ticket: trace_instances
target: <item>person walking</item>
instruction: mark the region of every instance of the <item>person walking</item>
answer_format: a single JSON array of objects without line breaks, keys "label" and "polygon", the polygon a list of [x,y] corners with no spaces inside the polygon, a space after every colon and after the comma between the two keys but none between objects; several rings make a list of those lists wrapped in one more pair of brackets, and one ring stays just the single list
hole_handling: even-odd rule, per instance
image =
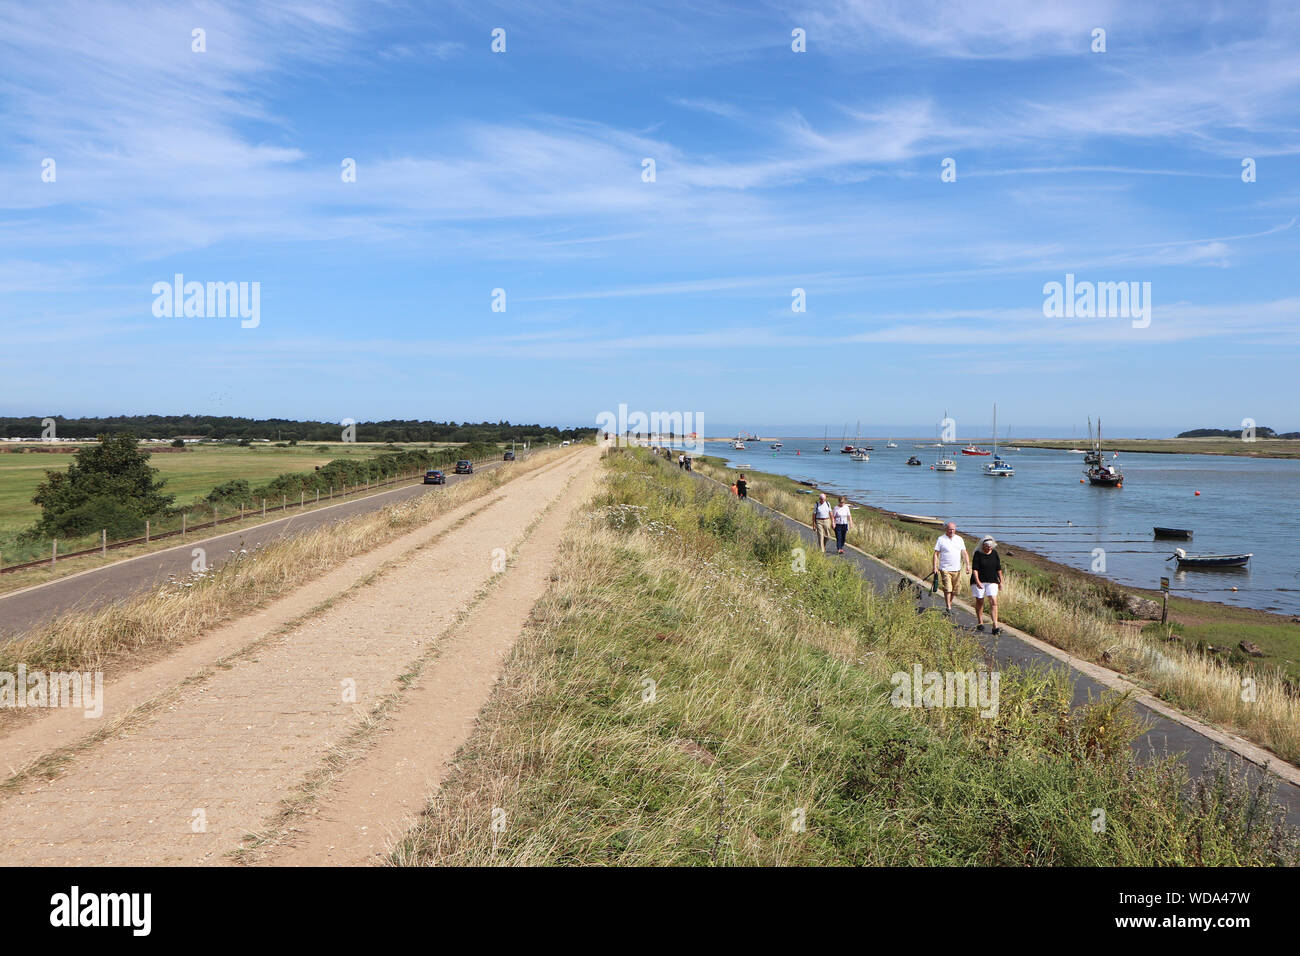
[{"label": "person walking", "polygon": [[824,493],[821,493],[814,507],[814,525],[818,538],[819,548],[824,554],[826,541],[833,536],[832,515],[832,509]]},{"label": "person walking", "polygon": [[740,473],[736,482],[737,493],[739,498],[743,499],[747,499],[747,480],[744,473]]},{"label": "person walking", "polygon": [[937,539],[933,554],[933,572],[943,590],[946,604],[946,613],[951,617],[953,600],[959,579],[964,571],[968,572],[970,568],[970,561],[964,541],[956,532],[956,523],[950,521],[945,526],[944,534]]},{"label": "person walking", "polygon": [[684,470],[685,468],[685,457],[684,453],[678,455],[678,461],[679,469]]},{"label": "person walking", "polygon": [[837,553],[843,556],[847,535],[852,526],[851,510],[844,496],[839,496],[838,504],[833,511],[833,520],[837,546]]},{"label": "person walking", "polygon": [[1002,583],[1002,569],[995,539],[990,535],[986,535],[981,539],[980,546],[971,558],[972,576],[971,583],[976,612],[977,623],[976,631],[984,631],[983,618],[983,609],[986,598],[988,602],[993,635],[999,634],[1001,629],[999,624],[997,599]]}]

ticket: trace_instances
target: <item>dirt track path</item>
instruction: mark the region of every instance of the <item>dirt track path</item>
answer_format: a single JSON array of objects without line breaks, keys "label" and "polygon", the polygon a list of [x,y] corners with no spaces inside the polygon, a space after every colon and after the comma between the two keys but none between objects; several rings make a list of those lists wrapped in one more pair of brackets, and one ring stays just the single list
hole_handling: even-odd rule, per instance
[{"label": "dirt track path", "polygon": [[[361,723],[377,701],[401,690],[401,678],[496,575],[501,552],[515,553],[538,516],[554,502],[553,517],[575,507],[596,464],[597,450],[584,449],[507,484],[487,499],[467,505],[468,520],[448,525],[431,543],[413,544],[405,555],[382,549],[401,561],[286,633],[268,638],[201,680],[183,687],[177,698],[151,716],[79,752],[56,780],[31,780],[0,799],[0,856],[10,865],[73,864],[195,864],[223,862],[249,833],[262,831],[275,818],[281,801],[322,764],[327,753]],[[416,765],[404,782],[437,780],[442,755],[474,717],[465,710],[490,691],[500,659],[519,630],[506,612],[468,630],[455,630],[436,662],[427,672],[430,686],[452,692],[446,721],[439,710],[420,710],[421,719],[441,728],[430,759],[407,747],[402,758]],[[546,582],[531,560],[511,562],[497,583],[526,614]],[[44,720],[0,741],[0,759],[64,743]],[[279,604],[303,600],[295,593],[261,614],[269,621],[293,619]],[[348,845],[348,863],[372,852],[355,839]],[[402,816],[371,804],[379,827]],[[176,687],[189,675],[172,666],[166,687]],[[491,640],[483,648],[467,638],[472,633]],[[408,787],[407,803],[423,799]],[[549,516],[538,527],[554,528]]]}]

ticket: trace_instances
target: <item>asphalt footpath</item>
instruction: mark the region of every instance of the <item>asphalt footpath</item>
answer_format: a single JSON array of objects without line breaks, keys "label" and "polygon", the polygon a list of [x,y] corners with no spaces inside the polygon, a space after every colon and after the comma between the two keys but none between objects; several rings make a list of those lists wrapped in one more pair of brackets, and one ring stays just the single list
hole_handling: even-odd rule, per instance
[{"label": "asphalt footpath", "polygon": [[[1047,668],[1069,672],[1073,685],[1073,704],[1078,706],[1097,699],[1110,689],[1060,660],[1030,645],[1004,629],[1000,635],[975,631],[975,619],[973,614],[955,605],[952,612],[953,625],[968,632],[981,643],[992,660],[1000,667]],[[1148,730],[1131,745],[1141,760],[1153,760],[1173,756],[1183,758],[1193,778],[1201,776],[1212,757],[1217,754],[1233,755],[1226,748],[1192,728],[1162,715],[1135,701],[1134,707]],[[899,588],[900,572],[858,550],[848,548],[842,557],[835,554],[834,539],[829,539],[826,554],[849,563],[879,591],[891,591]],[[1278,784],[1274,799],[1284,809],[1289,824],[1300,827],[1300,788],[1269,773],[1268,778]],[[813,529],[751,498],[747,503],[785,525],[815,551],[817,547],[817,536]],[[918,614],[932,609],[942,614],[944,607],[943,593],[933,594],[926,587],[910,587],[916,598]],[[1257,785],[1267,772],[1255,764],[1243,761],[1244,771],[1252,786]],[[698,479],[722,488],[720,483],[704,475],[691,472]]]},{"label": "asphalt footpath", "polygon": [[[185,578],[191,573],[194,548],[204,548],[210,565],[216,567],[231,553],[334,524],[342,520],[437,491],[441,486],[424,484],[421,478],[385,491],[293,514],[252,527],[201,538],[201,530],[185,537],[184,543],[75,574],[0,596],[0,641],[13,638],[56,615],[73,610],[86,610],[124,599],[160,585],[170,577]],[[503,466],[502,460],[475,466],[477,473]],[[469,477],[448,472],[446,476],[449,485]]]}]

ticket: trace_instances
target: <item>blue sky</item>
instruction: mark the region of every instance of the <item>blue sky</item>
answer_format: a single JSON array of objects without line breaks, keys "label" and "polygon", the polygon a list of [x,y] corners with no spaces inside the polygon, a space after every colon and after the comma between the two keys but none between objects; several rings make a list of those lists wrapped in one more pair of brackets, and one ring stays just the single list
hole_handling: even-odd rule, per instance
[{"label": "blue sky", "polygon": [[[0,414],[205,413],[321,419],[423,418],[586,423],[615,408],[694,411],[718,427],[819,433],[823,425],[933,426],[946,409],[964,436],[987,431],[992,402],[1015,433],[1061,432],[1100,414],[1114,435],[1236,425],[1246,416],[1280,429],[1300,429],[1294,370],[1299,340],[1300,13],[1291,4],[966,2],[702,3],[133,3],[52,1],[0,7]],[[188,280],[260,282],[260,325],[244,329],[237,318],[155,318],[151,288],[179,272]],[[1069,274],[1096,282],[1151,282],[1151,325],[1136,329],[1128,318],[1044,318],[1043,285]],[[343,158],[356,159],[357,182],[341,181]],[[1242,182],[1242,158],[1255,159],[1258,181]],[[506,30],[506,52],[491,52],[492,29]],[[792,289],[806,290],[807,312],[792,312]],[[193,28],[206,30],[206,53],[191,51]],[[941,161],[952,157],[958,178],[941,182]],[[793,29],[806,31],[807,52],[791,50]],[[56,181],[41,181],[43,159],[56,160]],[[490,310],[495,288],[506,290],[506,311]],[[1094,29],[1106,30],[1106,52],[1092,52]],[[643,182],[643,159],[655,160],[655,182]]]}]

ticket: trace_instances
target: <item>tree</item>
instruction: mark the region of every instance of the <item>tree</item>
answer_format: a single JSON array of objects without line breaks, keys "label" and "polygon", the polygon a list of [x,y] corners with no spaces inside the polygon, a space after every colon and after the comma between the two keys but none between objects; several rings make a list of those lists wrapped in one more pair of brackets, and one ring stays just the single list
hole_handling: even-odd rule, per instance
[{"label": "tree", "polygon": [[148,466],[149,454],[140,450],[134,435],[100,435],[99,444],[78,451],[66,472],[47,471],[32,500],[42,509],[42,516],[29,534],[34,537],[79,536],[106,529],[115,537],[129,536],[143,530],[145,518],[166,513],[175,498],[162,492],[164,482],[156,479],[157,469]]}]

